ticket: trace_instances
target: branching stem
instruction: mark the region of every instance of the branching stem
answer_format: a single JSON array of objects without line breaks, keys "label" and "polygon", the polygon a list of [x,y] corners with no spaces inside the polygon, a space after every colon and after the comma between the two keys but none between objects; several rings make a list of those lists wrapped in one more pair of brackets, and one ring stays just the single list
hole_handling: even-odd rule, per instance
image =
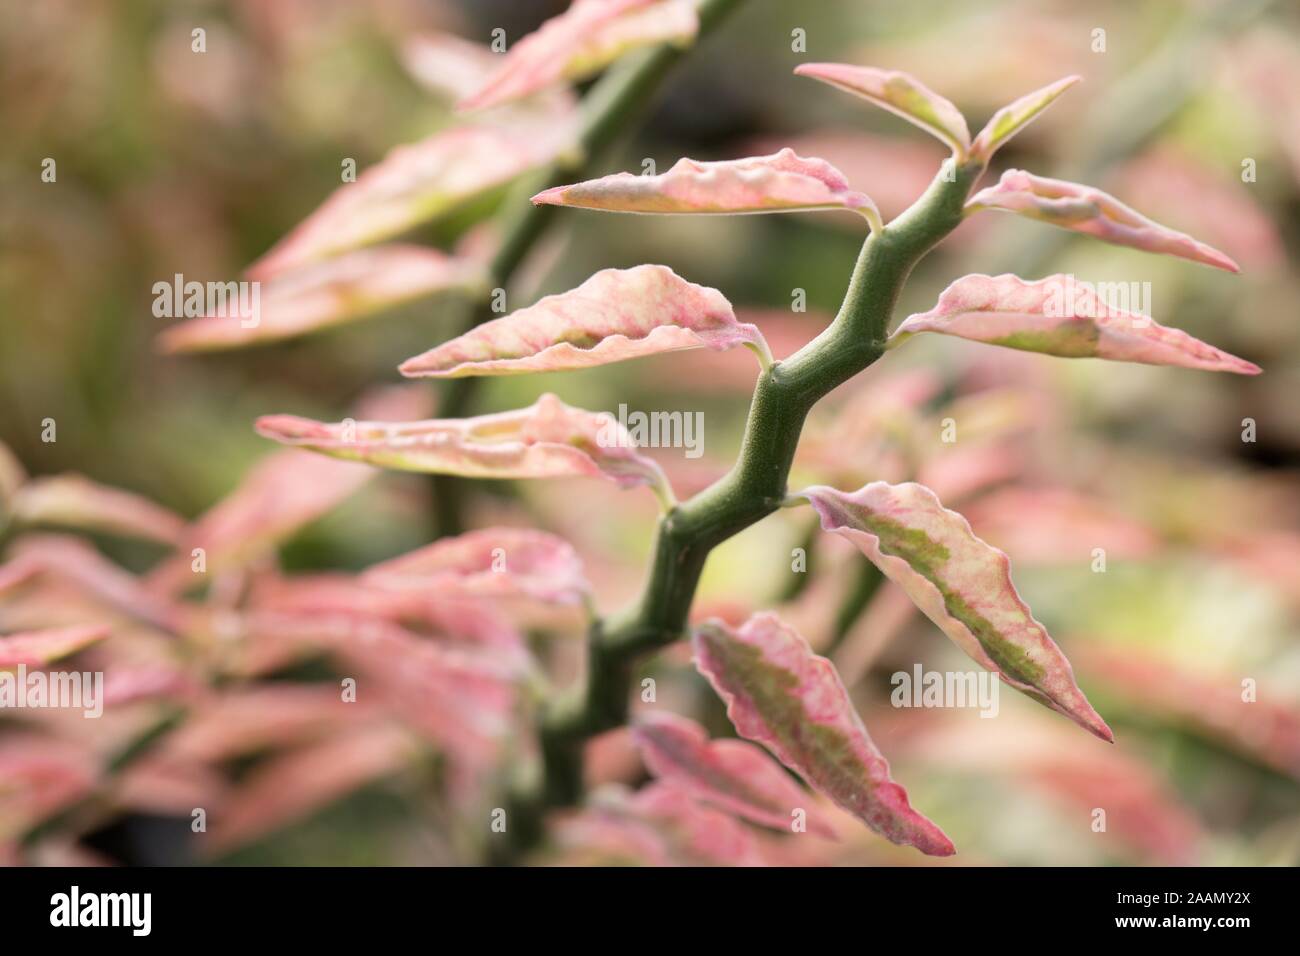
[{"label": "branching stem", "polygon": [[544,713],[541,730],[542,769],[531,790],[517,795],[516,806],[533,820],[546,808],[572,805],[582,797],[582,749],[589,737],[625,723],[636,659],[683,637],[701,571],[711,549],[781,507],[787,501],[787,480],[805,418],[817,401],[881,357],[894,306],[914,265],[961,222],[963,204],[984,167],[972,161],[954,169],[949,160],[925,192],[904,214],[865,240],[839,314],[825,330],[791,358],[775,363],[760,376],[754,393],[739,458],[728,475],[660,518],[649,575],[640,601],[621,615],[594,624],[589,632],[587,673],[580,685],[555,700]]}]

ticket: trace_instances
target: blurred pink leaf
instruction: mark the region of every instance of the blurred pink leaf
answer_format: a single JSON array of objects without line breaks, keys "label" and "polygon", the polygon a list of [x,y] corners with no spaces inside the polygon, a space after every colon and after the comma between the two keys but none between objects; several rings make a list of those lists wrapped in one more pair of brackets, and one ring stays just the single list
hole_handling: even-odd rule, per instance
[{"label": "blurred pink leaf", "polygon": [[602,476],[625,488],[644,484],[662,490],[666,481],[656,463],[638,454],[629,433],[610,415],[570,407],[555,396],[547,393],[529,408],[462,419],[431,420],[403,423],[348,422],[328,424],[288,415],[260,417],[256,430],[265,437],[325,454],[393,469],[481,478],[531,478],[581,476]]},{"label": "blurred pink leaf", "polygon": [[155,594],[138,578],[106,557],[85,540],[69,535],[27,534],[12,547],[13,559],[0,570],[0,592],[6,590],[6,583],[15,584],[37,578],[64,582],[94,601],[166,630],[176,632],[183,618],[180,609],[170,601]]},{"label": "blurred pink leaf", "polygon": [[1159,545],[1159,539],[1150,527],[1121,513],[1102,500],[1067,488],[1008,487],[982,497],[962,509],[972,526],[984,538],[1021,561],[1052,563],[1085,562],[1090,561],[1093,548],[1104,547],[1108,556],[1126,559],[1140,559],[1151,555]]},{"label": "blurred pink leaf", "polygon": [[[707,731],[694,721],[668,713],[656,713],[634,724],[632,733],[647,767],[657,778],[695,797],[759,824],[790,832],[796,809],[807,810],[808,796],[758,747],[736,740],[709,740]],[[833,839],[835,831],[821,821],[809,821],[809,830]]]},{"label": "blurred pink leaf", "polygon": [[969,656],[1011,685],[1061,713],[1104,740],[1113,741],[1113,735],[1077,686],[1068,660],[1024,604],[1011,581],[1007,556],[974,536],[965,518],[944,508],[932,491],[913,482],[896,485],[874,481],[850,495],[825,486],[802,490],[819,514],[823,529],[846,537],[910,596],[920,609]]},{"label": "blurred pink leaf", "polygon": [[1012,169],[1004,172],[998,184],[981,190],[967,202],[967,214],[987,208],[1013,212],[1116,244],[1185,258],[1235,273],[1241,271],[1236,263],[1223,253],[1182,233],[1156,223],[1101,190],[1065,181],[1036,176],[1021,170]]},{"label": "blurred pink leaf", "polygon": [[[248,473],[238,487],[198,519],[184,537],[179,553],[150,574],[150,585],[164,590],[185,589],[190,582],[199,582],[208,574],[243,566],[262,557],[300,529],[335,508],[374,476],[372,471],[359,464],[334,461],[295,451],[282,451],[260,460]],[[202,549],[205,570],[202,575],[194,570],[195,550]]]},{"label": "blurred pink leaf", "polygon": [[1076,281],[1072,275],[1060,274],[1030,282],[1009,274],[993,277],[974,273],[954,281],[940,296],[935,309],[908,317],[889,338],[891,348],[918,333],[933,332],[1011,348],[1073,358],[1086,357],[1243,374],[1259,374],[1259,367],[1213,347],[1179,330],[1161,326],[1149,317],[1108,304],[1089,283]]},{"label": "blurred pink leaf", "polygon": [[184,522],[178,515],[135,494],[96,483],[78,474],[66,473],[59,475],[32,479],[20,489],[13,499],[12,508],[15,519],[26,525],[55,525],[86,531],[100,531],[175,545],[184,528]]},{"label": "blurred pink leaf", "polygon": [[556,832],[562,844],[592,851],[605,861],[664,867],[669,866],[765,865],[753,833],[730,816],[695,801],[684,791],[663,783],[653,783],[633,793],[613,784],[597,790],[583,809],[560,820]]},{"label": "blurred pink leaf", "polygon": [[572,546],[561,538],[538,530],[502,527],[477,530],[439,540],[417,550],[370,567],[362,576],[362,582],[383,587],[436,593],[441,597],[460,596],[498,599],[521,595],[547,603],[581,604],[589,591],[581,560]]},{"label": "blurred pink leaf", "polygon": [[693,40],[699,26],[693,0],[575,0],[567,11],[545,22],[539,29],[513,44],[503,58],[500,68],[483,87],[459,103],[460,110],[482,109],[517,99],[567,80],[584,80],[633,49],[665,42],[685,47]]},{"label": "blurred pink leaf", "polygon": [[95,757],[93,753],[75,742],[31,734],[12,733],[0,738],[0,851],[6,842],[21,836],[27,829],[63,809],[91,791],[97,777]]},{"label": "blurred pink leaf", "polygon": [[753,349],[770,365],[771,357],[766,343],[756,326],[738,323],[729,302],[715,289],[694,285],[664,266],[644,265],[625,270],[600,270],[572,291],[547,297],[508,316],[484,324],[401,365],[403,375],[448,378],[481,375],[500,375],[585,368],[663,352],[702,347],[719,351],[743,344]]},{"label": "blurred pink leaf", "polygon": [[959,161],[965,158],[971,147],[969,130],[962,114],[950,101],[931,90],[914,77],[903,72],[833,63],[806,63],[795,68],[796,75],[811,77],[866,99],[916,125],[948,144]]},{"label": "blurred pink leaf", "polygon": [[[486,46],[449,33],[427,33],[404,39],[401,48],[402,61],[409,73],[423,86],[441,97],[454,101],[465,99],[482,88],[502,64],[502,57]],[[553,87],[512,105],[516,109],[530,109],[560,113],[571,111],[577,103],[571,91],[562,87]]]},{"label": "blurred pink leaf", "polygon": [[822,209],[848,209],[858,211],[871,221],[879,223],[879,213],[871,199],[862,193],[851,191],[843,173],[822,159],[801,157],[785,147],[773,155],[712,162],[682,158],[666,172],[658,175],[639,175],[623,172],[570,185],[553,187],[535,195],[532,202],[618,212],[665,214],[735,214],[803,211]]},{"label": "blurred pink leaf", "polygon": [[696,665],[727,704],[728,715],[740,735],[768,746],[781,761],[876,832],[895,843],[912,846],[929,855],[948,856],[956,851],[939,828],[909,806],[905,790],[890,779],[888,763],[873,744],[831,662],[812,653],[806,641],[772,614],[762,612],[734,630],[718,620],[707,622],[694,631],[693,642]]},{"label": "blurred pink leaf", "polygon": [[281,683],[230,689],[219,693],[192,710],[184,724],[167,737],[165,752],[175,759],[213,763],[264,750],[288,747],[336,734],[374,714],[373,705],[360,700],[345,703],[336,685]]},{"label": "blurred pink leaf", "polygon": [[532,168],[543,165],[571,147],[574,132],[570,124],[549,119],[544,122],[507,127],[472,125],[443,130],[417,143],[397,148],[351,183],[342,186],[310,216],[247,270],[251,279],[264,280],[284,271],[392,237],[450,211],[461,203],[509,181]]},{"label": "blurred pink leaf", "polygon": [[1243,678],[1252,676],[1253,670],[1238,674],[1197,672],[1170,655],[1154,653],[1126,646],[1122,650],[1095,641],[1080,645],[1080,663],[1087,675],[1133,710],[1179,726],[1186,726],[1294,779],[1300,780],[1300,700],[1270,693],[1268,686],[1256,686],[1252,699],[1247,699]]},{"label": "blurred pink leaf", "polygon": [[14,668],[19,666],[38,667],[70,655],[108,636],[109,630],[108,626],[78,626],[27,632],[0,637],[0,670]]},{"label": "blurred pink leaf", "polygon": [[1058,97],[1072,86],[1081,81],[1082,77],[1075,75],[1064,78],[1032,92],[999,109],[977,136],[971,148],[971,158],[986,163],[999,148],[1031,122]]},{"label": "blurred pink leaf", "polygon": [[282,340],[341,325],[438,292],[475,289],[483,280],[479,265],[418,246],[395,244],[355,251],[275,275],[262,286],[257,309],[246,315],[240,308],[191,320],[167,328],[158,338],[159,348],[170,353],[223,350]]},{"label": "blurred pink leaf", "polygon": [[359,788],[401,770],[416,753],[409,737],[395,728],[380,727],[356,731],[276,757],[256,767],[214,815],[207,848],[213,852],[226,852],[303,818]]}]

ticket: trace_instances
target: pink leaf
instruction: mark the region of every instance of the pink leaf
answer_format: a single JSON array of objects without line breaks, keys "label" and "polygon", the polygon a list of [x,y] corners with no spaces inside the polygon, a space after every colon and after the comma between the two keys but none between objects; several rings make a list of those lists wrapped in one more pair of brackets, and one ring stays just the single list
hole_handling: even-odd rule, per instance
[{"label": "pink leaf", "polygon": [[1008,683],[1068,717],[1104,740],[1114,740],[1111,732],[1077,687],[1069,662],[1024,603],[1011,582],[1008,557],[975,536],[963,516],[944,508],[932,491],[916,483],[893,484],[876,481],[850,495],[822,485],[801,491],[819,513],[823,529],[849,539],[888,577],[904,589],[921,610],[968,655]]},{"label": "pink leaf", "polygon": [[920,127],[949,145],[960,162],[970,150],[970,135],[965,119],[953,104],[907,73],[832,63],[807,63],[795,68],[796,75],[811,77],[862,97]]},{"label": "pink leaf", "polygon": [[0,669],[16,668],[20,665],[39,667],[72,654],[108,636],[109,630],[107,626],[78,626],[27,632],[0,637]]},{"label": "pink leaf", "polygon": [[506,127],[467,126],[441,131],[417,143],[396,148],[378,164],[341,187],[309,217],[248,270],[248,276],[261,281],[281,272],[392,237],[424,222],[437,218],[465,201],[505,183],[534,167],[546,164],[572,145],[574,132],[570,123],[549,119],[545,122]]},{"label": "pink leaf", "polygon": [[284,684],[253,686],[223,692],[194,709],[184,724],[168,737],[165,747],[168,755],[174,759],[212,763],[259,751],[293,746],[334,734],[374,713],[363,701],[344,702],[336,685]]},{"label": "pink leaf", "polygon": [[13,511],[17,521],[32,525],[55,525],[89,531],[100,531],[172,544],[176,543],[184,528],[184,521],[174,513],[135,494],[96,483],[78,474],[68,473],[55,476],[33,479],[21,488],[14,498]]},{"label": "pink leaf", "polygon": [[[754,822],[789,832],[796,809],[806,809],[809,798],[792,780],[757,747],[735,740],[709,740],[706,730],[692,720],[666,713],[653,715],[635,725],[632,732],[646,766],[657,778],[696,797]],[[832,839],[835,831],[823,822],[814,822],[810,829]]]},{"label": "pink leaf", "polygon": [[871,199],[862,193],[851,191],[843,174],[825,160],[801,157],[786,147],[773,155],[715,162],[700,162],[683,157],[666,173],[650,176],[624,172],[571,185],[550,188],[533,197],[533,203],[570,206],[616,212],[671,214],[729,214],[783,212],[839,208],[859,211],[870,220],[879,222],[879,213]]},{"label": "pink leaf", "polygon": [[971,155],[973,159],[986,163],[999,148],[1031,122],[1063,93],[1083,78],[1076,75],[1064,78],[1030,93],[999,109],[977,136],[971,148]]},{"label": "pink leaf", "polygon": [[336,507],[373,477],[373,471],[357,464],[326,460],[299,452],[286,450],[266,457],[254,467],[235,490],[201,517],[186,534],[177,557],[151,573],[151,583],[164,589],[181,588],[201,578],[193,569],[194,549],[202,549],[206,574],[241,567],[266,556],[277,544]]},{"label": "pink leaf", "polygon": [[215,852],[225,852],[313,813],[357,789],[403,769],[417,752],[409,738],[394,728],[380,727],[361,730],[297,750],[258,766],[215,814],[208,847]]},{"label": "pink leaf", "polygon": [[[402,61],[408,71],[422,86],[440,96],[454,101],[466,98],[477,92],[487,83],[502,64],[502,57],[486,46],[449,33],[434,33],[415,36],[403,42],[401,49]],[[576,106],[576,99],[568,89],[557,87],[513,105],[512,109],[548,110],[557,114],[571,111]]]},{"label": "pink leaf", "polygon": [[1236,263],[1225,254],[1182,233],[1154,222],[1101,190],[1065,181],[1039,177],[1021,170],[1012,169],[1004,172],[998,184],[981,190],[968,201],[966,208],[968,213],[988,208],[1014,212],[1116,244],[1185,258],[1232,272],[1240,271]]},{"label": "pink leaf", "polygon": [[265,437],[325,454],[394,469],[482,478],[531,478],[581,476],[602,476],[626,488],[644,484],[663,489],[665,480],[656,463],[638,454],[628,433],[609,415],[570,407],[549,393],[528,408],[465,419],[429,420],[396,424],[365,422],[327,424],[287,415],[269,416],[257,420],[257,431]]},{"label": "pink leaf", "polygon": [[14,545],[14,558],[0,570],[0,591],[31,578],[48,579],[64,583],[95,601],[166,630],[176,631],[181,621],[180,609],[171,602],[152,593],[141,580],[106,557],[85,540],[70,535],[28,534]]},{"label": "pink leaf", "polygon": [[1260,373],[1260,367],[1215,348],[1180,330],[1160,326],[1149,317],[1107,304],[1092,285],[1061,273],[1031,283],[1009,274],[992,277],[975,273],[957,280],[942,293],[934,310],[908,317],[889,339],[891,347],[918,333],[933,332],[996,345],[1066,357],[1087,357],[1253,375]]},{"label": "pink leaf", "polygon": [[699,25],[692,0],[575,0],[566,12],[553,18],[512,46],[497,71],[483,87],[459,103],[459,109],[480,109],[515,100],[564,81],[585,79],[635,48],[666,42],[686,46],[693,40]]},{"label": "pink leaf", "polygon": [[913,846],[929,855],[947,856],[956,851],[940,829],[909,806],[905,790],[890,779],[888,763],[875,746],[850,701],[845,687],[829,661],[813,653],[804,639],[769,612],[753,616],[736,631],[716,619],[699,626],[693,638],[696,665],[727,703],[728,715],[740,735],[764,744],[813,786],[891,842]]},{"label": "pink leaf", "polygon": [[532,529],[488,528],[444,539],[372,567],[361,576],[364,583],[391,588],[416,589],[444,596],[467,596],[496,599],[520,595],[549,603],[580,604],[589,592],[581,561],[573,547],[559,537]]},{"label": "pink leaf", "polygon": [[687,282],[665,266],[644,265],[626,270],[609,269],[598,272],[572,291],[547,297],[508,316],[484,324],[463,335],[403,363],[401,370],[404,375],[449,378],[479,375],[499,375],[584,368],[664,352],[701,347],[722,351],[743,343],[752,348],[770,364],[770,353],[760,332],[754,325],[738,323],[729,303],[717,290]]},{"label": "pink leaf", "polygon": [[232,349],[299,336],[364,318],[403,303],[442,291],[474,289],[482,280],[480,267],[431,249],[397,244],[349,252],[328,260],[281,273],[262,285],[255,310],[231,309],[225,314],[212,314],[170,327],[158,337],[161,350],[173,353]]}]

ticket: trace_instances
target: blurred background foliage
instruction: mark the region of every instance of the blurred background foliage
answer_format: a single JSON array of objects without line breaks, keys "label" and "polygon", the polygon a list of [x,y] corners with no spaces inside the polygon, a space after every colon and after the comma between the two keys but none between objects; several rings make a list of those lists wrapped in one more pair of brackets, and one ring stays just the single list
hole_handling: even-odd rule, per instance
[{"label": "blurred background foliage", "polygon": [[[1075,662],[1082,684],[1120,736],[1112,755],[1008,691],[998,720],[961,712],[891,710],[888,676],[896,670],[970,667],[923,619],[884,624],[875,605],[836,640],[834,616],[853,587],[853,561],[830,543],[812,549],[816,585],[791,582],[790,549],[808,541],[808,515],[783,512],[727,543],[710,558],[698,610],[736,616],[789,597],[810,641],[855,661],[854,693],[872,733],[917,805],[947,829],[969,863],[1296,863],[1300,855],[1300,333],[1296,304],[1300,286],[1300,12],[1290,2],[1162,0],[919,2],[750,0],[681,64],[634,133],[601,161],[601,172],[794,148],[833,161],[891,217],[926,186],[943,151],[896,118],[790,74],[804,60],[834,60],[905,69],[956,102],[976,129],[1000,104],[1070,72],[1086,80],[1002,152],[997,164],[1095,184],[1157,219],[1222,248],[1243,266],[1239,276],[1104,245],[1015,217],[981,216],[963,226],[916,270],[898,315],[928,309],[947,283],[966,272],[1069,273],[1090,281],[1150,282],[1152,316],[1263,366],[1258,378],[1028,356],[955,341],[915,341],[815,411],[793,480],[872,480],[892,458],[821,440],[872,402],[871,387],[910,372],[934,377],[933,394],[899,413],[927,462],[943,460],[938,423],[961,397],[1008,398],[981,439],[1006,473],[970,494],[973,526],[1010,552],[1021,592]],[[484,42],[495,26],[515,39],[564,7],[560,0],[275,0],[6,3],[0,38],[0,436],[33,475],[75,470],[195,517],[229,492],[269,449],[250,424],[271,411],[340,420],[368,386],[398,382],[397,363],[448,337],[471,307],[447,295],[302,340],[215,355],[165,357],[156,352],[151,286],[178,273],[199,281],[232,279],[335,190],[344,157],[363,168],[456,119],[405,70],[402,48],[414,35],[445,30]],[[863,235],[852,215],[650,219],[564,212],[510,289],[512,307],[577,284],[595,270],[655,261],[725,293],[784,355],[794,351],[834,315]],[[547,389],[584,408],[704,412],[704,457],[661,453],[682,495],[723,473],[737,449],[754,372],[748,354],[669,356],[588,372],[492,380],[476,394],[476,412],[522,406]],[[636,594],[654,523],[651,503],[600,485],[476,488],[463,523],[532,523],[572,538],[586,558],[604,611]],[[242,851],[240,862],[425,862],[458,858],[412,780],[381,783]],[[356,569],[423,544],[429,535],[427,481],[388,473],[283,546],[286,569]],[[706,688],[672,652],[654,665],[681,704],[726,731]],[[496,205],[526,201],[507,188],[413,236],[446,248]],[[865,833],[812,862],[921,862]],[[1052,522],[1036,507],[1045,488],[1087,499],[1089,520]],[[1105,574],[1094,571],[1093,549],[1119,533],[1095,521],[1098,508],[1143,543],[1109,550]],[[616,740],[601,742],[592,773],[633,780]],[[143,572],[157,552],[103,540],[112,557]],[[1244,678],[1255,679],[1270,728],[1238,699]],[[1096,806],[1113,806],[1111,837],[1091,831]],[[190,53],[192,27],[207,29],[207,54]],[[57,160],[57,184],[40,181],[44,158]],[[951,453],[967,449],[968,406]],[[57,421],[57,442],[40,440],[45,418]],[[1134,654],[1163,664],[1142,678]],[[805,31],[807,53],[792,51],[793,30]],[[797,289],[806,292],[807,312],[790,310]],[[125,854],[148,857],[151,835]]]}]

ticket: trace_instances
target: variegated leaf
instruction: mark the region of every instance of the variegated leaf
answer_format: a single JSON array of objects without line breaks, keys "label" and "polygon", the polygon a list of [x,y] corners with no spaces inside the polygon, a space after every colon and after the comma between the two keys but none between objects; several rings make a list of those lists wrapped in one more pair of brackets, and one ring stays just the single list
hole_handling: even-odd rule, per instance
[{"label": "variegated leaf", "polygon": [[693,0],[575,0],[567,11],[545,22],[538,30],[515,43],[505,55],[500,67],[483,87],[460,102],[460,109],[482,109],[524,97],[555,84],[587,78],[630,51],[645,46],[667,42],[682,46],[691,44],[699,27]]},{"label": "variegated leaf", "polygon": [[398,147],[352,182],[342,186],[311,215],[247,270],[252,279],[265,280],[278,273],[384,240],[443,215],[465,201],[504,184],[527,171],[550,162],[575,143],[575,124],[550,117],[533,122],[505,126],[471,125],[442,130],[415,144]]},{"label": "variegated leaf", "polygon": [[521,595],[551,604],[580,604],[591,590],[584,574],[582,562],[574,548],[560,537],[533,529],[504,527],[477,530],[440,540],[409,553],[372,566],[360,577],[363,583],[393,588],[416,589],[444,596],[462,595],[483,598],[501,598]]},{"label": "variegated leaf", "polygon": [[964,517],[945,508],[931,490],[917,483],[890,484],[878,480],[850,495],[822,485],[800,491],[820,514],[822,529],[841,535],[857,546],[883,573],[905,590],[919,608],[967,654],[1008,683],[1063,714],[1104,740],[1114,740],[1111,732],[1077,686],[1068,660],[1023,602],[1011,581],[1007,556],[976,537]]},{"label": "variegated leaf", "polygon": [[569,185],[550,188],[534,196],[532,202],[618,212],[661,214],[735,214],[801,211],[823,209],[848,209],[857,211],[873,222],[879,222],[879,213],[869,196],[850,190],[848,182],[840,171],[822,159],[801,157],[787,147],[769,156],[710,162],[681,159],[666,172],[658,175],[637,175],[625,172]]},{"label": "variegated leaf", "polygon": [[612,480],[624,488],[645,484],[664,494],[667,488],[665,476],[654,462],[638,453],[629,433],[610,415],[570,407],[555,396],[548,393],[528,408],[465,419],[430,420],[402,423],[350,422],[328,424],[288,415],[265,416],[255,426],[264,437],[336,457],[399,470],[460,475],[465,477],[514,479],[597,475]]},{"label": "variegated leaf", "polygon": [[74,626],[52,629],[26,632],[0,637],[0,669],[16,668],[20,665],[39,667],[72,654],[108,636],[109,630],[107,626]]},{"label": "variegated leaf", "polygon": [[1224,253],[1187,235],[1154,222],[1103,191],[1066,181],[1036,176],[1021,170],[1012,169],[1005,172],[998,183],[975,194],[965,206],[968,213],[988,208],[1013,212],[1110,242],[1147,251],[1178,256],[1232,272],[1240,271],[1236,263]]},{"label": "variegated leaf", "polygon": [[[632,733],[647,767],[656,777],[703,800],[757,823],[789,832],[797,810],[807,811],[808,797],[785,772],[757,747],[737,740],[709,740],[707,731],[693,720],[667,713],[659,713],[646,718],[634,725]],[[834,831],[822,821],[808,820],[809,830],[833,839]]]},{"label": "variegated leaf", "polygon": [[1064,92],[1083,79],[1074,74],[1025,95],[997,111],[977,136],[971,148],[971,157],[985,164],[999,148],[1030,123]]},{"label": "variegated leaf", "polygon": [[286,339],[341,325],[438,292],[476,290],[484,280],[480,265],[419,246],[393,244],[372,249],[357,250],[279,274],[261,285],[256,299],[246,303],[241,299],[237,307],[174,325],[159,335],[159,348],[170,353],[226,350]]},{"label": "variegated leaf", "polygon": [[403,363],[401,370],[404,375],[449,378],[479,375],[500,375],[585,368],[653,354],[700,347],[721,351],[742,344],[752,348],[770,365],[771,357],[765,341],[755,325],[737,322],[729,302],[715,289],[689,283],[664,266],[644,265],[625,270],[610,269],[597,272],[573,291],[547,297],[508,316],[484,324],[463,335]]},{"label": "variegated leaf", "polygon": [[735,630],[718,620],[707,621],[694,632],[693,642],[696,665],[727,703],[728,715],[740,735],[763,744],[813,786],[891,842],[914,846],[926,854],[944,856],[955,852],[950,841],[937,826],[910,807],[905,790],[890,779],[888,763],[873,744],[831,662],[813,653],[804,639],[771,613],[762,613]]},{"label": "variegated leaf", "polygon": [[1161,326],[1147,316],[1108,304],[1092,285],[1061,273],[1031,283],[1009,274],[993,277],[977,274],[957,279],[940,296],[935,309],[907,317],[889,339],[890,348],[918,333],[932,332],[990,344],[1072,358],[1086,357],[1252,375],[1261,372],[1260,367],[1211,346],[1179,330]]},{"label": "variegated leaf", "polygon": [[931,90],[914,77],[903,72],[833,63],[809,63],[800,65],[794,71],[797,75],[811,77],[862,97],[918,126],[948,144],[959,161],[965,158],[971,147],[969,131],[964,117],[950,101]]}]

